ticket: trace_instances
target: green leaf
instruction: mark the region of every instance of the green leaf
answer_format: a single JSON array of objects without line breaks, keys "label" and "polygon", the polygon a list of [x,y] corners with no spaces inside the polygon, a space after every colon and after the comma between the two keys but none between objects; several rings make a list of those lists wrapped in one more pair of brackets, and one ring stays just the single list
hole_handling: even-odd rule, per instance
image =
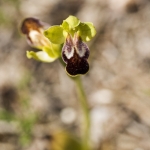
[{"label": "green leaf", "polygon": [[1,110],[3,111],[0,111],[0,119],[3,120],[8,121],[12,121],[16,120],[15,114],[14,116],[12,113],[11,113],[5,110]]},{"label": "green leaf", "polygon": [[44,34],[52,43],[56,44],[60,44],[64,43],[65,39],[63,35],[63,28],[58,25],[54,26],[52,26],[46,30],[45,29]]},{"label": "green leaf", "polygon": [[37,52],[31,51],[27,51],[27,56],[29,59],[34,58],[36,60],[44,62],[52,62],[57,58],[53,58],[49,56],[46,52],[42,51]]},{"label": "green leaf", "polygon": [[96,32],[95,28],[92,23],[88,22],[84,22],[86,23],[80,23],[80,25],[78,26],[80,37],[81,35],[82,40],[87,42],[88,41],[89,41],[95,36]]},{"label": "green leaf", "polygon": [[71,29],[72,27],[72,29],[76,27],[80,24],[80,20],[74,16],[71,16],[71,15],[65,20],[69,25]]}]

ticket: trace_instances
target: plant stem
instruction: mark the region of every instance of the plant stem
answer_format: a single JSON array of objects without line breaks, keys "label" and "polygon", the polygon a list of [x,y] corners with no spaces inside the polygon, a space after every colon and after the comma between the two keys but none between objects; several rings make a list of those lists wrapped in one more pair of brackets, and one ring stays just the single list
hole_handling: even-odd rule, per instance
[{"label": "plant stem", "polygon": [[[78,94],[79,98],[79,99],[83,113],[84,120],[83,123],[83,138],[82,136],[83,140],[82,138],[83,142],[83,150],[88,150],[92,149],[90,147],[90,142],[89,144],[90,140],[90,117],[88,105],[86,96],[81,80],[80,76],[74,77],[69,76],[76,84]],[[65,66],[67,65],[63,62],[62,58],[59,58],[60,63],[64,66]]]},{"label": "plant stem", "polygon": [[90,119],[88,105],[86,97],[83,86],[81,80],[82,79],[78,76],[79,77],[75,77],[74,80],[76,84],[78,94],[79,98],[79,99],[83,113],[84,117],[83,128],[83,150],[90,150],[89,142],[90,138]]}]

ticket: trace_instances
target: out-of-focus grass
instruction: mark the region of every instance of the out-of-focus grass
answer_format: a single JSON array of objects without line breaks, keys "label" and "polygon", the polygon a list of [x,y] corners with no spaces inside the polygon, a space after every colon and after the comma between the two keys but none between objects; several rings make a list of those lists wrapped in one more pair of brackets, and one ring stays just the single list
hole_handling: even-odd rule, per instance
[{"label": "out-of-focus grass", "polygon": [[23,117],[25,116],[21,117],[18,117],[14,114],[9,113],[11,112],[5,111],[0,111],[0,120],[3,120],[9,122],[14,121],[12,122],[17,122],[19,125],[20,132],[20,136],[19,141],[22,146],[29,144],[32,138],[32,129],[35,124],[37,120],[37,115],[35,114],[30,114],[29,116]]},{"label": "out-of-focus grass", "polygon": [[20,143],[23,145],[25,145],[29,144],[32,138],[32,129],[35,124],[37,120],[37,115],[35,114],[31,114],[31,115],[24,118],[20,118],[19,120],[21,131],[20,139]]},{"label": "out-of-focus grass", "polygon": [[1,0],[0,3],[0,25],[11,25],[11,24],[13,17],[10,16],[15,14],[11,14],[9,15],[6,13],[8,10],[5,12],[4,9],[6,6],[11,6],[9,7],[16,8],[14,9],[18,12],[19,11],[20,1],[21,0]]},{"label": "out-of-focus grass", "polygon": [[29,87],[29,83],[31,78],[30,74],[26,73],[25,74],[18,85],[17,90],[19,94],[19,101],[17,107],[14,109],[18,109],[13,112],[5,110],[4,109],[0,110],[0,120],[3,120],[7,122],[12,122],[10,121],[16,122],[19,126],[18,130],[20,131],[20,136],[19,141],[22,146],[27,145],[31,142],[32,136],[32,129],[36,122],[37,122],[38,118],[36,113],[34,112],[30,112],[31,108],[30,110],[29,100],[30,102],[28,87]]},{"label": "out-of-focus grass", "polygon": [[17,119],[16,116],[9,112],[5,110],[1,110],[0,113],[0,120],[4,120],[10,122],[11,121],[15,121]]},{"label": "out-of-focus grass", "polygon": [[18,6],[20,4],[20,0],[1,0],[0,3],[1,4],[8,3],[6,4],[11,4],[15,6]]},{"label": "out-of-focus grass", "polygon": [[26,145],[29,144],[32,138],[32,129],[35,124],[36,123],[38,118],[36,113],[34,112],[30,112],[29,114],[27,110],[31,111],[28,109],[30,109],[29,100],[30,102],[29,91],[29,84],[31,80],[31,74],[29,72],[25,72],[24,76],[23,76],[18,85],[18,91],[20,91],[20,102],[21,110],[23,111],[21,116],[19,116],[18,123],[19,121],[21,131],[20,138],[20,142],[22,145]]},{"label": "out-of-focus grass", "polygon": [[0,24],[2,25],[6,25],[10,23],[10,19],[7,17],[6,16],[4,12],[0,9]]},{"label": "out-of-focus grass", "polygon": [[[30,73],[26,72],[22,78],[17,86],[17,90],[19,94],[19,105],[15,108],[19,110],[13,112],[9,111],[3,110],[0,111],[0,120],[3,120],[7,122],[16,122],[18,126],[19,136],[19,142],[21,146],[22,147],[26,146],[30,144],[33,138],[32,129],[33,131],[34,126],[38,121],[38,114],[31,110],[29,101],[30,101],[29,93],[30,91],[29,90],[30,82],[32,78]],[[73,135],[68,132],[64,131],[57,130],[50,133],[52,138],[50,140],[48,145],[53,149],[58,150],[82,150],[82,144],[83,144],[77,137]]]}]

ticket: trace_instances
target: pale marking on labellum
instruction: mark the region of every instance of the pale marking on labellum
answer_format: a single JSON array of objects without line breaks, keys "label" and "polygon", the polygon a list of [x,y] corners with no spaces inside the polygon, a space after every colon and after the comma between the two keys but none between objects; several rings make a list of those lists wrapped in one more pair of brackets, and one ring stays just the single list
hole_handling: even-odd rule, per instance
[{"label": "pale marking on labellum", "polygon": [[69,53],[68,50],[65,50],[64,53],[68,59],[72,58],[74,54],[74,47],[71,47],[71,51]]},{"label": "pale marking on labellum", "polygon": [[76,49],[76,51],[79,56],[82,57],[84,56],[86,52],[86,49],[83,45],[81,49],[82,50],[78,50],[77,46]]}]

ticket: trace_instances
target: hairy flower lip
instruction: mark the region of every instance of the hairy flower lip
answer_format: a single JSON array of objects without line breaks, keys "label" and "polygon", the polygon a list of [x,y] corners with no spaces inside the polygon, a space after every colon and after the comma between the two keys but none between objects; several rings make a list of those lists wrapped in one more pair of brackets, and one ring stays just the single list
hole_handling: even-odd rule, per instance
[{"label": "hairy flower lip", "polygon": [[72,38],[70,34],[68,34],[67,38],[62,50],[62,58],[65,63],[66,63],[66,70],[69,75],[73,76],[85,74],[87,73],[89,69],[89,65],[87,60],[89,56],[89,49],[87,45],[83,42],[78,33],[75,33],[74,37]]},{"label": "hairy flower lip", "polygon": [[82,75],[87,73],[89,69],[89,65],[87,59],[78,57],[78,55],[75,50],[74,54],[74,58],[73,56],[72,58],[68,60],[66,67],[66,70],[69,75],[73,76]]}]

